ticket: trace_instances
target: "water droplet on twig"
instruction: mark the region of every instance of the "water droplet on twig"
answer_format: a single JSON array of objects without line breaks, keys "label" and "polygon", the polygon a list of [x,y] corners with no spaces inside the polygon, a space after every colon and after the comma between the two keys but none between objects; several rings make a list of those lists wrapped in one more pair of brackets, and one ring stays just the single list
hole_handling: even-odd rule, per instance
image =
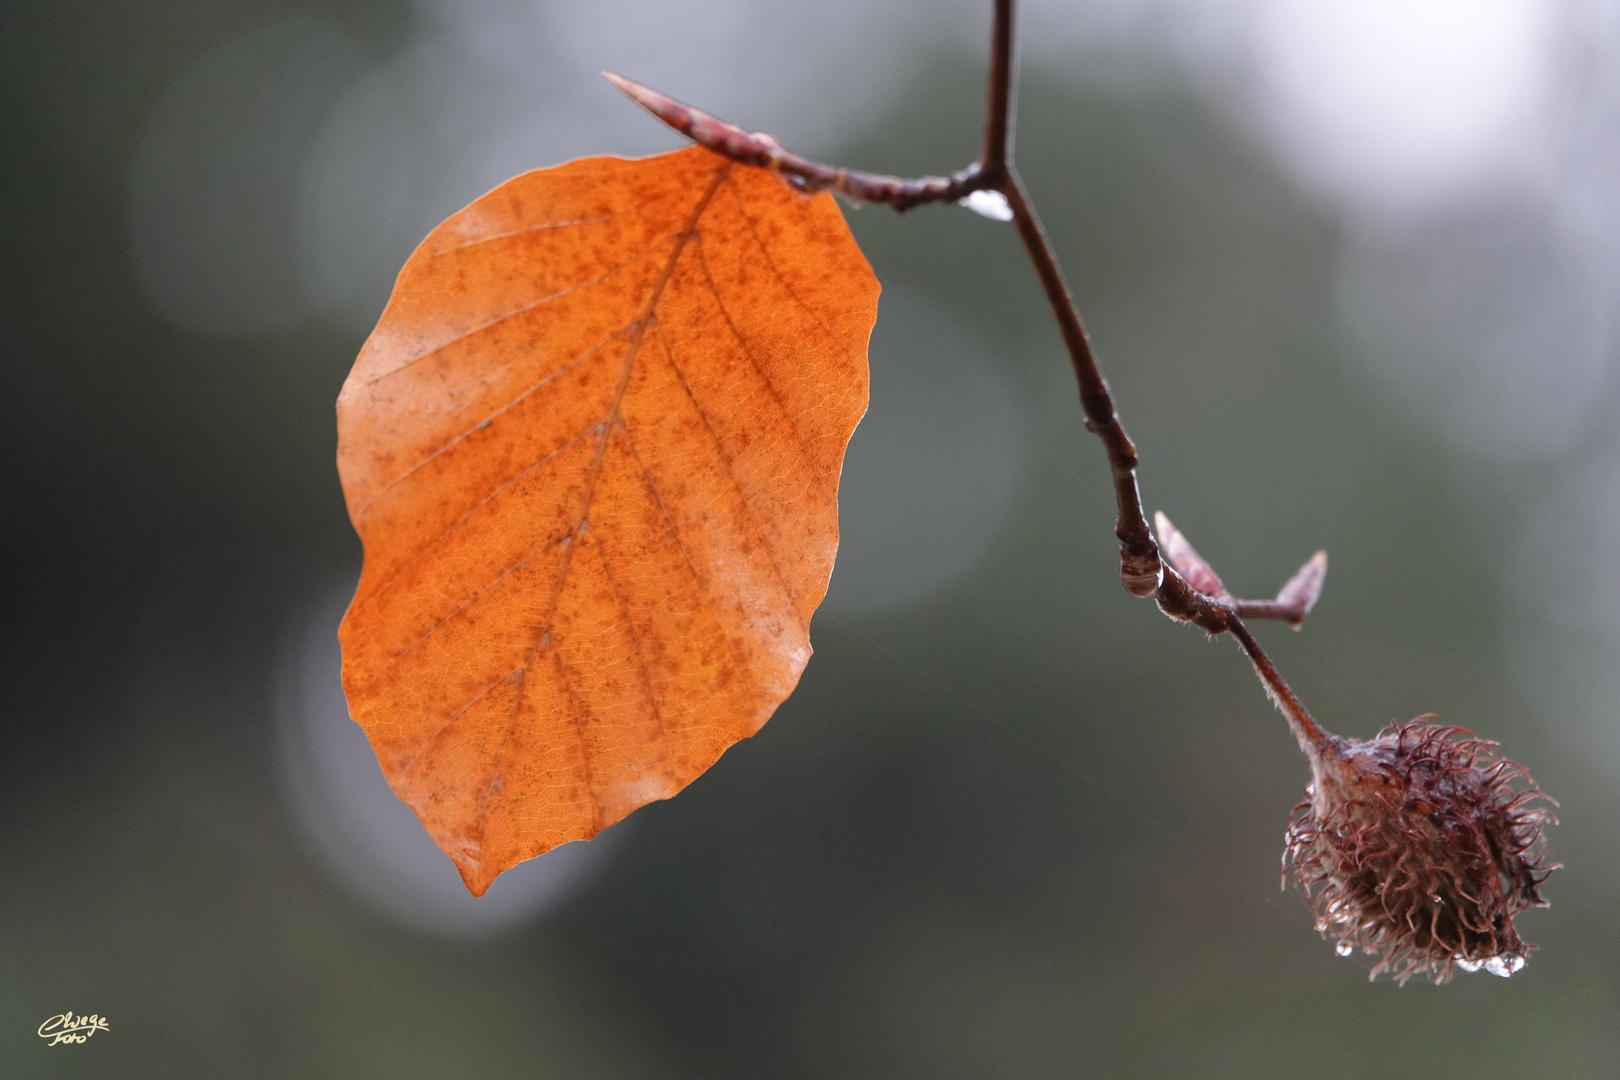
[{"label": "water droplet on twig", "polygon": [[1013,212],[1005,197],[999,192],[991,190],[977,190],[959,200],[959,204],[989,219],[1004,222],[1013,220]]}]

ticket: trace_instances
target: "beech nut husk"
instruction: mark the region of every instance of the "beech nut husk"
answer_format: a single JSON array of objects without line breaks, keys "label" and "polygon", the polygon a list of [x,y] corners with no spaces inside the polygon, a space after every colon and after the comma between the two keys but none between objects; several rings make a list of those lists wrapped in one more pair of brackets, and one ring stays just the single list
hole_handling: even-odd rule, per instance
[{"label": "beech nut husk", "polygon": [[1519,765],[1503,757],[1496,742],[1477,738],[1464,729],[1430,723],[1435,717],[1423,716],[1403,724],[1391,724],[1368,742],[1332,738],[1312,759],[1313,779],[1287,827],[1283,881],[1296,880],[1314,905],[1317,929],[1347,957],[1357,948],[1378,959],[1370,978],[1386,972],[1402,984],[1418,975],[1442,984],[1458,969],[1509,975],[1521,968],[1534,947],[1520,939],[1513,918],[1527,908],[1548,906],[1538,888],[1555,866],[1545,864],[1544,827],[1557,819],[1541,802],[1556,805]]}]

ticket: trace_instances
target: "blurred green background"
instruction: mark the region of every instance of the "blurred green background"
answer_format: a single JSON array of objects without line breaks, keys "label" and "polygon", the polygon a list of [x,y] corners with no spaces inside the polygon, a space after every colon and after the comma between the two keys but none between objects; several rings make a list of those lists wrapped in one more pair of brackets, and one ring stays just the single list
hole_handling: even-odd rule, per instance
[{"label": "blurred green background", "polygon": [[[1561,377],[1557,308],[1480,391],[1468,349],[1446,369],[1436,357],[1491,317],[1535,308],[1562,187],[1473,189],[1414,208],[1344,198],[1289,163],[1220,75],[1174,60],[1152,28],[1080,41],[1071,71],[1036,20],[1020,97],[1019,162],[1066,266],[1143,462],[1142,485],[1241,594],[1268,594],[1318,546],[1333,557],[1324,598],[1303,633],[1260,627],[1281,668],[1327,727],[1354,737],[1427,711],[1501,741],[1562,803],[1548,909],[1518,923],[1541,950],[1513,980],[1464,975],[1445,986],[1367,984],[1368,959],[1335,957],[1297,893],[1277,891],[1282,829],[1307,777],[1301,758],[1233,645],[1174,625],[1118,587],[1105,462],[1080,420],[1066,359],[1011,229],[955,208],[846,211],[886,290],[873,350],[873,405],[846,468],[845,551],[801,687],[770,723],[675,800],[639,811],[553,889],[536,887],[489,920],[400,889],[380,898],[344,851],[392,858],[363,822],[331,843],[307,751],[330,680],[329,628],[360,558],[335,478],[332,402],[396,266],[427,227],[507,174],[589,152],[643,153],[675,144],[593,78],[619,36],[659,50],[638,76],[838,162],[906,174],[949,171],[976,153],[983,82],[977,5],[835,5],[816,17],[777,5],[614,4],[21,0],[0,7],[3,503],[5,747],[0,757],[0,1073],[8,1077],[1269,1077],[1620,1076],[1619,792],[1611,624],[1615,345],[1600,319],[1578,380]],[[1564,246],[1572,282],[1614,315],[1612,251]],[[34,1028],[64,1010],[107,1016],[111,1029],[82,1046],[46,1047]],[[725,52],[752,18],[779,35],[743,57]],[[1519,270],[1468,293],[1471,271]],[[1578,30],[1583,7],[1548,7]]]}]

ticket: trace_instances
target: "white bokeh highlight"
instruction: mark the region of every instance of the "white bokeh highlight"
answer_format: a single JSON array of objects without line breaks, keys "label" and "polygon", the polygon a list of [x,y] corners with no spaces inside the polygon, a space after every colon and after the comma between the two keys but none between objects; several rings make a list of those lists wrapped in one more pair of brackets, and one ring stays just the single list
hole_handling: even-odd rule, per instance
[{"label": "white bokeh highlight", "polygon": [[1408,417],[1466,453],[1499,462],[1547,461],[1567,451],[1609,407],[1598,391],[1608,377],[1614,354],[1613,322],[1615,295],[1606,270],[1583,245],[1562,243],[1542,207],[1507,201],[1448,220],[1437,215],[1409,224],[1405,232],[1362,230],[1347,235],[1341,252],[1340,307],[1368,369]]},{"label": "white bokeh highlight", "polygon": [[1269,134],[1305,181],[1346,199],[1376,201],[1389,210],[1446,197],[1476,184],[1491,173],[1515,165],[1548,86],[1553,8],[1543,0],[1269,0],[1256,6],[1253,44],[1261,115]]},{"label": "white bokeh highlight", "polygon": [[956,324],[920,298],[890,286],[884,293],[870,351],[871,404],[849,445],[839,486],[840,546],[825,608],[836,616],[863,616],[896,610],[927,600],[956,581],[983,557],[1012,507],[1027,456],[1023,430],[1010,402],[1014,399],[992,360]]}]

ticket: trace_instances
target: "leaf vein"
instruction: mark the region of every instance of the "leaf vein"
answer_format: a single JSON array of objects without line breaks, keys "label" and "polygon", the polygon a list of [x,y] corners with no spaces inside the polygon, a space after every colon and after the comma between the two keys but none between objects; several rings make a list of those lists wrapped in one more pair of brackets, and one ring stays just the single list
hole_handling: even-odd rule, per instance
[{"label": "leaf vein", "polygon": [[459,518],[448,526],[409,560],[403,564],[387,579],[371,592],[371,596],[379,595],[390,587],[407,571],[423,560],[430,551],[446,539],[480,509],[527,475],[566,451],[591,432],[594,428],[585,428],[552,451],[543,456],[498,486],[472,506]]},{"label": "leaf vein", "polygon": [[601,274],[499,315],[477,326],[471,328],[412,357],[400,365],[370,379],[360,385],[368,387],[397,375],[423,360],[429,359],[456,344],[578,291],[603,282],[615,274],[634,265],[655,252],[672,238],[664,236],[655,243],[624,262],[610,268]]},{"label": "leaf vein", "polygon": [[398,767],[402,774],[410,772],[418,761],[460,717],[502,683],[509,682],[522,672],[515,669],[502,675],[478,692],[450,716],[421,746],[414,755]]},{"label": "leaf vein", "polygon": [[826,475],[820,464],[810,452],[796,421],[780,392],[768,375],[760,366],[751,347],[736,325],[713,277],[704,254],[703,245],[700,237],[695,249],[705,280],[726,325],[753,369],[763,383],[793,434],[801,452],[814,471],[824,480]]},{"label": "leaf vein", "polygon": [[620,427],[632,457],[636,463],[671,533],[703,600],[704,605],[715,618],[721,629],[721,635],[739,668],[746,670],[747,665],[738,653],[730,634],[726,632],[725,621],[714,605],[714,598],[695,566],[682,534],[661,494],[653,477],[640,456],[634,440],[627,429]]},{"label": "leaf vein", "polygon": [[636,626],[625,597],[614,575],[604,546],[598,537],[595,546],[598,558],[635,644],[641,671],[645,681],[649,700],[658,723],[661,740],[667,738],[667,731],[662,712],[659,695],[641,636]]},{"label": "leaf vein", "polygon": [[356,519],[363,517],[378,500],[410,476],[525,400],[531,395],[573,369],[580,363],[625,332],[628,327],[622,327],[570,359],[563,365],[544,376],[495,410],[453,437],[447,442],[422,458],[377,491],[355,514]]},{"label": "leaf vein", "polygon": [[774,548],[767,537],[756,512],[754,497],[744,489],[737,475],[735,463],[728,454],[702,406],[698,401],[675,358],[665,335],[659,333],[658,338],[670,366],[683,390],[699,416],[714,445],[716,453],[725,467],[729,479],[742,500],[746,512],[757,536],[768,555],[773,569],[785,593],[796,609],[798,596],[780,567]]},{"label": "leaf vein", "polygon": [[734,182],[727,181],[727,187],[737,204],[739,213],[747,226],[750,235],[759,249],[766,265],[788,293],[816,322],[830,337],[836,338],[817,310],[801,297],[776,264],[762,239],[742,197]]},{"label": "leaf vein", "polygon": [[602,215],[563,221],[542,223],[488,235],[432,254],[435,259],[459,253],[487,244],[535,232],[609,222],[618,217],[632,213],[668,197],[673,192],[663,192],[653,197],[631,206]]},{"label": "leaf vein", "polygon": [[[552,652],[564,690],[568,698],[576,735],[579,743],[582,763],[585,774],[585,791],[591,806],[591,821],[593,830],[599,831],[602,807],[596,792],[592,755],[586,742],[584,713],[568,675],[567,667],[559,653]],[[521,704],[521,692],[517,703]]]}]

